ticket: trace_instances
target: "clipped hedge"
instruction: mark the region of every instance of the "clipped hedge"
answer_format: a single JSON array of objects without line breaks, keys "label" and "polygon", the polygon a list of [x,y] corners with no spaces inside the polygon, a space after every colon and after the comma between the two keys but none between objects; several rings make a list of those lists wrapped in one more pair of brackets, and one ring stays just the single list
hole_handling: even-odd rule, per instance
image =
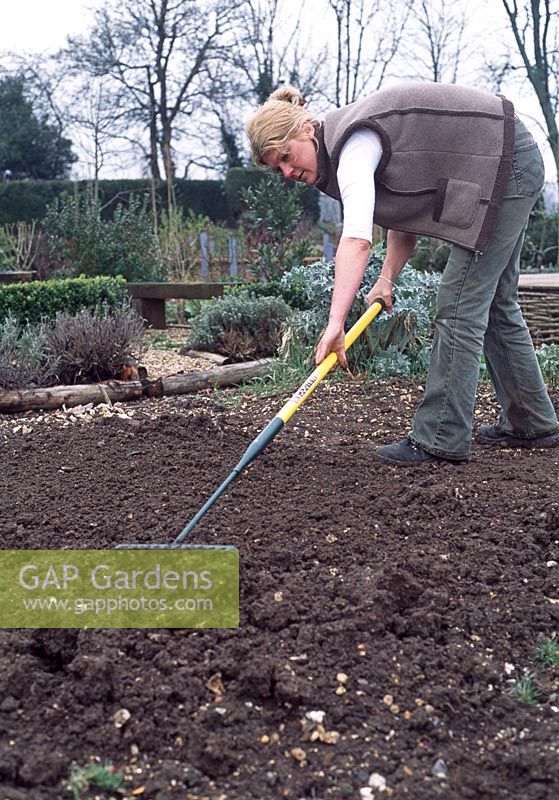
[{"label": "clipped hedge", "polygon": [[57,198],[65,191],[72,190],[73,186],[72,182],[63,180],[49,181],[13,181],[0,183],[0,224],[10,224],[20,222],[29,222],[42,219],[45,215],[47,206]]},{"label": "clipped hedge", "polygon": [[[29,222],[43,219],[48,205],[52,204],[63,192],[81,193],[92,183],[87,181],[61,181],[13,181],[0,184],[0,224],[7,224],[17,222]],[[187,215],[190,208],[196,214],[204,214],[214,222],[230,222],[230,214],[223,181],[207,180],[188,180],[176,179],[175,184],[175,193],[177,205]],[[133,180],[103,180],[99,182],[99,199],[103,207],[103,219],[111,219],[117,204],[126,204],[131,195],[151,198],[151,183],[148,179]],[[166,207],[167,189],[165,183],[160,183],[156,188],[157,205],[160,210]]]},{"label": "clipped hedge", "polygon": [[129,298],[124,277],[101,277],[87,278],[82,276],[77,278],[0,285],[0,322],[12,317],[22,323],[38,324],[45,319],[54,319],[59,312],[74,314],[85,308],[94,310],[104,306],[111,308],[121,307]]},{"label": "clipped hedge", "polygon": [[[255,185],[266,173],[262,170],[254,168],[231,168],[225,180],[175,180],[175,196],[177,205],[187,217],[189,210],[196,215],[206,215],[212,222],[232,224],[244,209],[239,193],[242,188]],[[0,225],[44,219],[48,205],[52,204],[63,192],[81,193],[93,184],[88,181],[29,181],[0,182]],[[151,181],[143,179],[100,180],[98,185],[99,199],[103,206],[103,219],[111,219],[117,204],[126,204],[131,195],[151,197]],[[319,217],[319,192],[311,187],[304,192],[302,197],[305,214],[316,222]],[[165,182],[156,185],[156,202],[159,210],[166,208],[167,188]]]}]

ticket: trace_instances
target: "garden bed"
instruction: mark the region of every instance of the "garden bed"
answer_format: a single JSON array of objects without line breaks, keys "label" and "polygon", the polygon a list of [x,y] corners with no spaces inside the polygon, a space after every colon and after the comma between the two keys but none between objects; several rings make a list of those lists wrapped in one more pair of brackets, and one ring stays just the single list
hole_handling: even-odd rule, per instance
[{"label": "garden bed", "polygon": [[[248,471],[228,491],[192,534],[191,542],[237,545],[241,562],[241,625],[240,630],[0,631],[0,795],[7,800],[71,798],[60,789],[72,760],[84,765],[90,756],[111,760],[126,776],[124,796],[159,800],[235,800],[356,798],[368,783],[387,781],[385,793],[373,788],[369,797],[460,800],[553,800],[559,783],[558,670],[533,661],[537,645],[557,632],[559,617],[559,449],[534,452],[475,446],[468,464],[428,464],[410,472],[374,462],[373,447],[405,434],[421,388],[411,380],[366,384],[346,381],[323,386]],[[53,413],[0,420],[3,511],[0,529],[4,548],[111,548],[123,541],[170,542],[237,461],[248,444],[282,404],[285,397],[248,397],[231,407],[212,395],[143,400],[112,416],[61,423]],[[527,670],[542,693],[529,705],[514,686]],[[475,421],[492,421],[495,412],[487,388],[481,388]],[[125,708],[131,716],[122,727],[115,726],[115,714]]]}]

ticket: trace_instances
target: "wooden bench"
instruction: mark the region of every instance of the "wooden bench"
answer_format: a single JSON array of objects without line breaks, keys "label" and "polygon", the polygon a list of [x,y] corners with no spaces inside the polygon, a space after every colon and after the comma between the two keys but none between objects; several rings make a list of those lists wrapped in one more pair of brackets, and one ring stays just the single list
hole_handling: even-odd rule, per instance
[{"label": "wooden bench", "polygon": [[171,299],[195,299],[202,300],[223,296],[225,283],[171,283],[163,282],[153,283],[143,282],[141,283],[127,283],[127,290],[133,299],[138,310],[149,325],[156,329],[166,329],[165,301]]}]

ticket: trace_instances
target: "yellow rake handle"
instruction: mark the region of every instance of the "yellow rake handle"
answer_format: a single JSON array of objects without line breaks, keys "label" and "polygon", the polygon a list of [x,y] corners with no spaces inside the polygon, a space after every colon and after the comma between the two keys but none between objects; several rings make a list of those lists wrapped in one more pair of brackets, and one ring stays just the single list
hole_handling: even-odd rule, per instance
[{"label": "yellow rake handle", "polygon": [[[286,424],[289,420],[337,363],[338,359],[336,353],[330,353],[314,370],[276,415]],[[344,345],[346,350],[350,347],[372,321],[385,307],[384,302],[380,299],[374,301],[345,335]]]}]

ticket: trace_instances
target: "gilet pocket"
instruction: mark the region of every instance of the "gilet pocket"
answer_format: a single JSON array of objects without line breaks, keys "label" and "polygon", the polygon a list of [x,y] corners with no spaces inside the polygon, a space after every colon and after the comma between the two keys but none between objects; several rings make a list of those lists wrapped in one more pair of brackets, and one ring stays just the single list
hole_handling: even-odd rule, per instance
[{"label": "gilet pocket", "polygon": [[481,189],[478,184],[466,181],[451,179],[442,179],[438,181],[435,206],[433,213],[433,219],[437,222],[459,228],[469,228],[472,224],[480,204],[481,196]]}]

